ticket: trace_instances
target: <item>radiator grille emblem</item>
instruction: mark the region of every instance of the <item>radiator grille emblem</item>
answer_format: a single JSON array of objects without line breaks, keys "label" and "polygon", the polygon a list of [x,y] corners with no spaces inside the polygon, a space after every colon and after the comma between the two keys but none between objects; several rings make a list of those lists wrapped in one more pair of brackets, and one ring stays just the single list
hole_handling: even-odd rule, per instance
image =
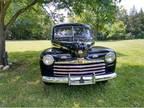
[{"label": "radiator grille emblem", "polygon": [[82,64],[86,63],[84,59],[82,58],[78,58],[77,62],[80,64]]},{"label": "radiator grille emblem", "polygon": [[84,51],[80,50],[79,49],[78,54],[83,54],[83,52]]}]

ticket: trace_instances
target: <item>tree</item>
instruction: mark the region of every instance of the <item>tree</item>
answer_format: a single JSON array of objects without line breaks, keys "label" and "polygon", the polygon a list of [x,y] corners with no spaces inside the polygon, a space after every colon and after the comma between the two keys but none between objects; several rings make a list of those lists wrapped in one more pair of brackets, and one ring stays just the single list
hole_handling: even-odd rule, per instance
[{"label": "tree", "polygon": [[37,5],[33,6],[31,10],[24,13],[23,15],[18,17],[14,24],[12,24],[9,30],[10,31],[9,34],[6,39],[13,40],[31,40],[48,39],[50,38],[50,34],[53,24],[52,20],[51,19],[46,13],[41,6],[42,5],[35,4]]},{"label": "tree", "polygon": [[107,38],[118,40],[119,39],[124,39],[125,37],[124,38],[125,30],[125,26],[123,22],[124,21],[116,21],[111,25],[105,25],[105,31],[104,31],[106,35],[107,33]]},{"label": "tree", "polygon": [[[76,14],[74,20],[75,18],[76,22],[80,22],[85,23],[91,25],[92,28],[94,32],[94,34],[96,34],[100,33],[103,29],[105,24],[112,24],[114,22],[116,14],[116,7],[117,9],[115,2],[112,0],[102,1],[104,0],[98,0],[86,1],[88,0],[85,1],[86,3],[79,7],[81,8],[82,6],[83,10],[84,11],[80,11],[80,9],[79,10],[78,8],[79,12],[75,12]],[[72,20],[74,19],[69,19]]]},{"label": "tree", "polygon": [[7,23],[6,22],[5,18],[6,18],[8,8],[9,8],[12,2],[12,0],[0,0],[0,65],[8,65],[7,59],[6,56],[7,55],[5,49],[5,41],[9,27],[15,22],[18,17],[19,16],[23,13],[29,9],[34,5],[37,3],[38,3],[39,0],[31,0],[31,2],[29,1],[27,1],[27,4],[23,7],[21,7],[18,11],[14,13]]},{"label": "tree", "polygon": [[[7,34],[8,31],[10,27],[22,13],[26,12],[28,10],[32,7],[39,2],[42,3],[48,3],[52,2],[56,4],[57,9],[62,9],[66,8],[70,10],[70,11],[76,13],[74,14],[79,14],[84,11],[88,9],[93,11],[98,15],[97,18],[97,26],[99,21],[100,22],[98,17],[103,15],[102,14],[102,12],[109,12],[105,10],[109,8],[102,8],[105,9],[99,12],[99,9],[102,7],[112,7],[114,11],[115,7],[115,5],[113,5],[113,0],[106,0],[108,1],[100,0],[67,0],[0,0],[0,65],[5,65],[9,64],[7,63],[5,47],[5,41]],[[17,4],[19,4],[18,7],[14,7],[16,8],[14,12],[11,12],[10,18],[8,18],[6,19],[8,12],[7,12],[9,8],[14,2]],[[106,17],[103,16],[103,17],[107,19],[112,14],[108,14],[108,16]],[[97,5],[99,6],[98,9],[95,9],[96,4]],[[97,28],[98,30],[98,27]]]}]

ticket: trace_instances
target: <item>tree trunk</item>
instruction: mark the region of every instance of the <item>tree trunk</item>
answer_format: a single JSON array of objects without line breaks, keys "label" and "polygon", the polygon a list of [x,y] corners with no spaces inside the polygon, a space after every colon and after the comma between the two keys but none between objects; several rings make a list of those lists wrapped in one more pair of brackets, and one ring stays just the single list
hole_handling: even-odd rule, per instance
[{"label": "tree trunk", "polygon": [[5,46],[5,36],[6,32],[5,34],[6,31],[5,31],[3,26],[0,24],[0,65],[4,65],[5,67],[6,63],[4,62],[8,61],[6,59]]},{"label": "tree trunk", "polygon": [[8,61],[7,58],[8,58],[7,54],[5,50],[5,41],[7,33],[8,28],[12,25],[10,24],[13,24],[17,18],[19,16],[27,10],[29,9],[39,1],[40,0],[34,0],[24,7],[18,10],[11,18],[7,24],[6,25],[4,20],[7,13],[6,12],[10,5],[12,1],[13,0],[0,0],[0,65],[4,65],[4,66],[8,65]]},{"label": "tree trunk", "polygon": [[5,52],[5,40],[6,32],[4,24],[4,19],[3,14],[0,14],[0,65],[5,65],[3,66],[7,65],[6,61],[7,63],[7,57],[6,56],[7,54]]}]

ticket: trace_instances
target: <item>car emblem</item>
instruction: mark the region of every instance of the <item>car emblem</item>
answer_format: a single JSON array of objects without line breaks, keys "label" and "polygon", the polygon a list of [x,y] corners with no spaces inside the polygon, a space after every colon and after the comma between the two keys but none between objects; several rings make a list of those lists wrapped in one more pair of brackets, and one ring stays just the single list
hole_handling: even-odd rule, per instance
[{"label": "car emblem", "polygon": [[86,61],[82,58],[78,58],[78,63],[80,64],[84,64],[85,62]]},{"label": "car emblem", "polygon": [[80,50],[79,49],[78,54],[83,54],[83,52],[84,51]]}]

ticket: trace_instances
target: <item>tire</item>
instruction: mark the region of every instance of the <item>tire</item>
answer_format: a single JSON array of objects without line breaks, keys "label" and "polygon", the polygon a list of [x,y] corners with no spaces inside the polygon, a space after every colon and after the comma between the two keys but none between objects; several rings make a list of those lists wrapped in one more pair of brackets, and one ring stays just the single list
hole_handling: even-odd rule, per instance
[{"label": "tire", "polygon": [[43,85],[48,85],[46,86],[51,85],[54,83],[52,83],[42,82],[45,84]]},{"label": "tire", "polygon": [[102,84],[104,84],[108,83],[108,80],[104,80],[106,81],[101,81]]},{"label": "tire", "polygon": [[106,85],[108,82],[108,80],[104,80],[106,81],[101,81],[97,82],[97,84],[104,85]]}]

